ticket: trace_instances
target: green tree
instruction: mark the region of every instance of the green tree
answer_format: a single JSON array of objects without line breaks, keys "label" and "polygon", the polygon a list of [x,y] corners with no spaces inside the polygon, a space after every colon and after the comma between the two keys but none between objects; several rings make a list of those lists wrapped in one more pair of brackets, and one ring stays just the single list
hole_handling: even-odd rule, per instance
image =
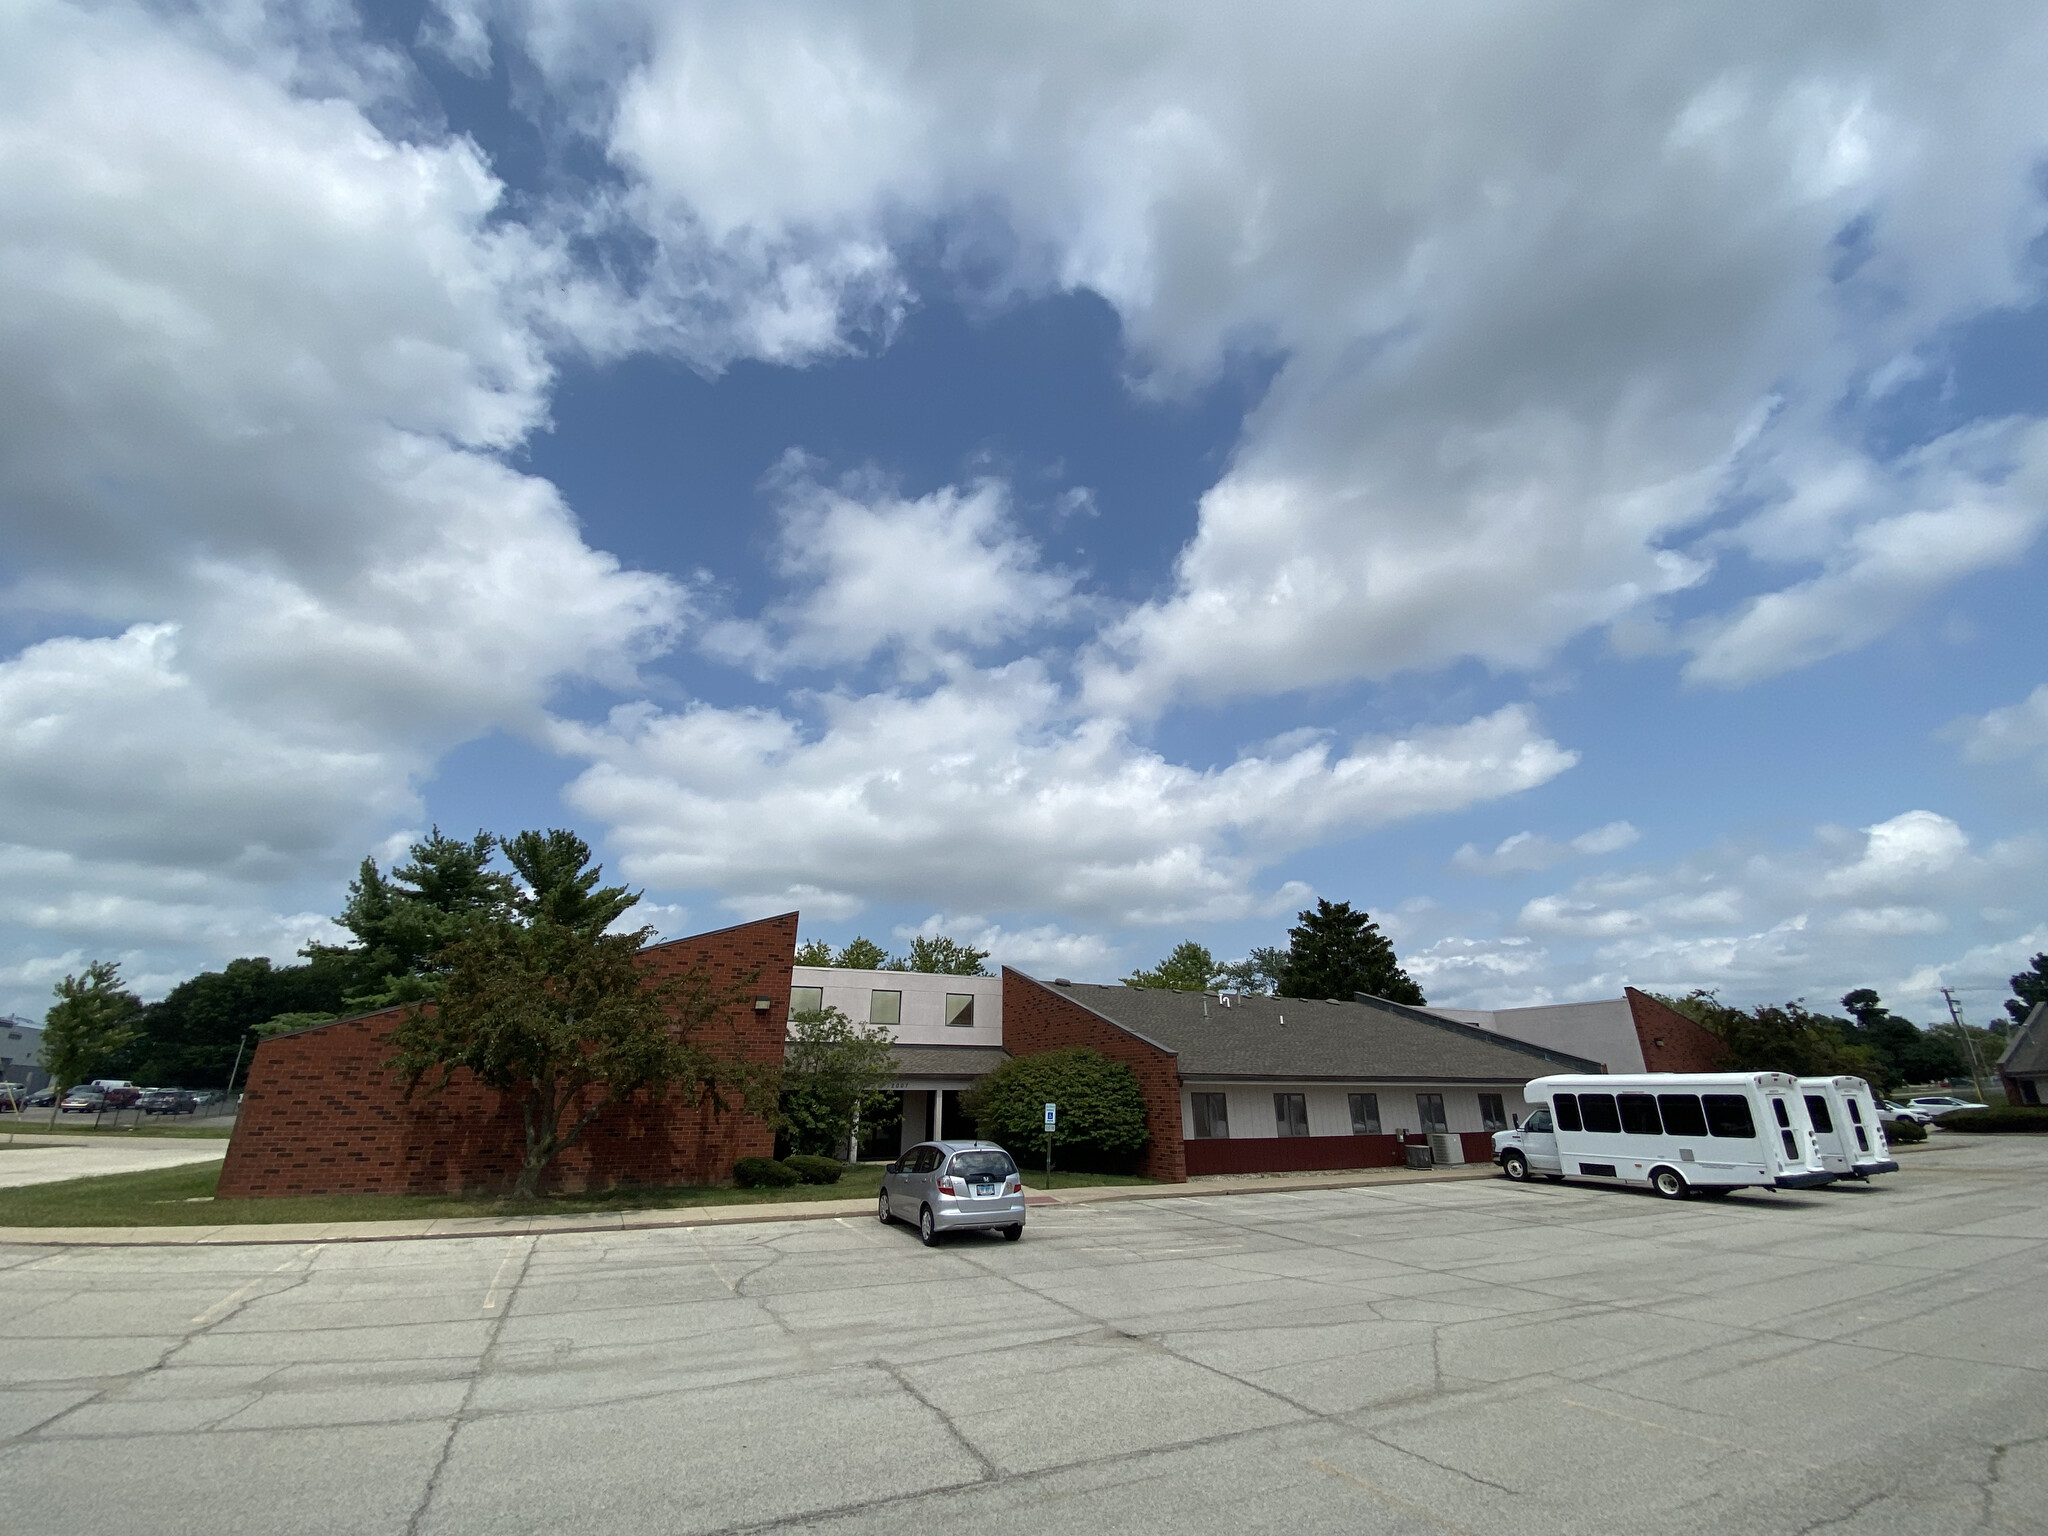
[{"label": "green tree", "polygon": [[1272,995],[1278,991],[1287,961],[1287,952],[1276,947],[1254,947],[1243,960],[1217,965],[1216,980],[1247,993]]},{"label": "green tree", "polygon": [[1840,999],[1852,1022],[1842,1031],[1850,1044],[1872,1050],[1880,1060],[1879,1075],[1870,1079],[1888,1093],[1907,1085],[1964,1075],[1967,1070],[1956,1044],[1946,1036],[1928,1031],[1884,1007],[1878,992],[1868,988],[1850,991]]},{"label": "green tree", "polygon": [[1178,944],[1169,955],[1152,970],[1139,970],[1124,978],[1123,984],[1132,987],[1196,992],[1207,991],[1219,971],[1212,954],[1205,946],[1191,940]]},{"label": "green tree", "polygon": [[901,960],[892,961],[884,968],[911,972],[973,976],[988,975],[983,963],[989,958],[989,953],[943,935],[913,938],[909,954]]},{"label": "green tree", "polygon": [[2022,1023],[2035,1006],[2048,1000],[2048,952],[2035,954],[2029,964],[2029,968],[2012,976],[2009,983],[2014,996],[2005,1003],[2005,1009],[2014,1023]]},{"label": "green tree", "polygon": [[[309,960],[350,967],[355,976],[346,1007],[362,1012],[433,996],[438,978],[436,959],[475,924],[493,922],[511,912],[518,892],[511,877],[491,867],[499,842],[483,830],[467,841],[445,836],[436,826],[428,837],[411,845],[406,861],[384,876],[374,858],[365,857],[338,921],[356,940],[348,946],[310,945],[303,952]],[[546,840],[556,834],[525,833],[541,845],[529,851],[544,857]]]},{"label": "green tree", "polygon": [[53,988],[57,1001],[45,1014],[42,1060],[60,1092],[108,1073],[135,1040],[142,1007],[139,998],[122,987],[117,963],[94,960],[81,974],[67,975]]},{"label": "green tree", "polygon": [[842,949],[833,964],[840,968],[860,970],[876,970],[888,968],[902,968],[892,962],[889,953],[880,946],[864,937],[857,936],[853,941]]},{"label": "green tree", "polygon": [[653,930],[604,931],[639,898],[620,887],[598,889],[587,846],[570,834],[550,833],[511,856],[527,884],[510,911],[469,922],[434,959],[440,978],[437,1001],[412,1004],[392,1037],[397,1052],[388,1063],[405,1081],[407,1094],[443,1091],[459,1070],[511,1098],[521,1110],[525,1144],[512,1191],[516,1198],[534,1197],[548,1168],[605,1110],[643,1091],[658,1101],[677,1091],[724,1110],[734,1096],[752,1113],[772,1110],[775,1071],[717,1055],[696,1036],[739,992],[717,993],[700,969],[667,979],[649,976],[638,959]]},{"label": "green tree", "polygon": [[1298,926],[1289,930],[1290,946],[1278,989],[1281,996],[1350,1000],[1356,993],[1364,993],[1419,1007],[1425,1001],[1422,991],[1401,968],[1392,945],[1366,912],[1320,898],[1315,908],[1298,913]]},{"label": "green tree", "polygon": [[1025,1164],[1043,1160],[1047,1148],[1042,1109],[1048,1101],[1059,1106],[1054,1148],[1057,1161],[1067,1168],[1116,1170],[1131,1167],[1148,1139],[1142,1091],[1130,1067],[1082,1046],[1010,1058],[962,1096],[962,1110],[975,1121],[980,1136],[998,1142]]},{"label": "green tree", "polygon": [[857,1123],[869,1122],[886,1111],[889,1097],[882,1091],[895,1072],[892,1036],[886,1027],[853,1023],[841,1010],[829,1006],[821,1010],[806,1010],[791,1015],[782,1081],[781,1109],[794,1152],[845,1157]]},{"label": "green tree", "polygon": [[1659,998],[1721,1038],[1724,1049],[1723,1069],[1737,1072],[1772,1071],[1802,1076],[1859,1075],[1882,1089],[1889,1069],[1884,1055],[1870,1046],[1850,1041],[1851,1026],[1846,1020],[1813,1013],[1796,1000],[1783,1005],[1762,1005],[1748,1012],[1719,1002],[1713,991],[1697,990],[1683,998]]},{"label": "green tree", "polygon": [[801,966],[830,967],[834,965],[833,950],[827,941],[815,938],[798,944],[793,963]]},{"label": "green tree", "polygon": [[359,974],[350,956],[328,951],[301,965],[278,966],[263,956],[237,958],[220,969],[188,978],[143,1012],[137,1037],[126,1057],[125,1074],[139,1081],[194,1086],[225,1085],[239,1053],[252,1045],[266,1023],[282,1015],[312,1016],[301,1022],[314,1022],[338,1016]]}]

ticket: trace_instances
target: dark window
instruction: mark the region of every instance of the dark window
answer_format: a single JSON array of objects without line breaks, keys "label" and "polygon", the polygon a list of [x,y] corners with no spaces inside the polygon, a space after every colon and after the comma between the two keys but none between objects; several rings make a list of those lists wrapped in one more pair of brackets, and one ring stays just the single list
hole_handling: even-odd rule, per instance
[{"label": "dark window", "polygon": [[1745,1096],[1707,1094],[1702,1099],[1705,1114],[1711,1136],[1726,1139],[1755,1139],[1756,1133],[1749,1102]]},{"label": "dark window", "polygon": [[1689,1094],[1659,1095],[1659,1106],[1667,1134],[1684,1137],[1704,1137],[1709,1133],[1699,1097]]},{"label": "dark window", "polygon": [[974,1022],[974,996],[970,994],[947,994],[945,1001],[945,1025],[955,1027],[971,1027]]},{"label": "dark window", "polygon": [[2023,1101],[2028,1104],[2036,1104],[2040,1103],[2037,1081],[2033,1079],[2020,1079],[2020,1086]]},{"label": "dark window", "polygon": [[1523,1127],[1528,1132],[1543,1134],[1551,1134],[1553,1130],[1551,1114],[1548,1109],[1538,1108],[1529,1115]]},{"label": "dark window", "polygon": [[1481,1093],[1478,1097],[1483,1129],[1487,1131],[1503,1130],[1509,1128],[1502,1095]]},{"label": "dark window", "polygon": [[1800,1161],[1800,1154],[1795,1132],[1788,1128],[1781,1131],[1781,1138],[1784,1148],[1785,1156],[1789,1161],[1796,1162]]},{"label": "dark window", "polygon": [[1863,1124],[1859,1104],[1853,1097],[1845,1101],[1852,1123],[1859,1126]]},{"label": "dark window", "polygon": [[1554,1100],[1554,1108],[1559,1129],[1569,1132],[1578,1132],[1583,1128],[1576,1096],[1569,1094],[1557,1094]]},{"label": "dark window", "polygon": [[1442,1094],[1425,1093],[1416,1095],[1417,1106],[1421,1129],[1426,1131],[1444,1132],[1448,1130]]},{"label": "dark window", "polygon": [[1853,1128],[1859,1149],[1865,1152],[1869,1151],[1869,1143],[1864,1129],[1860,1124]]},{"label": "dark window", "polygon": [[823,1007],[823,987],[793,986],[790,995],[790,1010],[793,1015],[821,1011]]},{"label": "dark window", "polygon": [[1632,1135],[1659,1136],[1663,1131],[1653,1095],[1640,1093],[1624,1093],[1619,1096],[1619,1109],[1623,1131]]},{"label": "dark window", "polygon": [[1353,1093],[1348,1096],[1352,1133],[1356,1135],[1380,1134],[1381,1127],[1376,1093]]},{"label": "dark window", "polygon": [[1227,1097],[1223,1092],[1210,1093],[1193,1093],[1192,1098],[1194,1118],[1194,1134],[1199,1139],[1227,1139],[1229,1135]]},{"label": "dark window", "polygon": [[934,1171],[938,1166],[941,1155],[937,1147],[926,1145],[916,1149],[916,1161],[911,1171],[922,1173]]},{"label": "dark window", "polygon": [[1619,1116],[1614,1096],[1607,1094],[1580,1094],[1579,1099],[1585,1130],[1592,1133],[1619,1134],[1621,1128]]},{"label": "dark window", "polygon": [[1615,1165],[1582,1162],[1578,1165],[1580,1174],[1585,1176],[1604,1177],[1617,1177],[1617,1171]]},{"label": "dark window", "polygon": [[1809,1095],[1804,1098],[1813,1129],[1820,1132],[1830,1133],[1834,1130],[1825,1097],[1818,1095]]},{"label": "dark window", "polygon": [[1790,1128],[1791,1123],[1785,1099],[1773,1097],[1771,1102],[1777,1123],[1781,1128]]},{"label": "dark window", "polygon": [[1278,1134],[1284,1137],[1306,1137],[1309,1133],[1304,1094],[1296,1093],[1275,1093],[1274,1098]]},{"label": "dark window", "polygon": [[955,1154],[948,1169],[951,1174],[972,1181],[995,1181],[1008,1179],[1015,1171],[1015,1167],[1008,1155],[1000,1151],[973,1151]]}]

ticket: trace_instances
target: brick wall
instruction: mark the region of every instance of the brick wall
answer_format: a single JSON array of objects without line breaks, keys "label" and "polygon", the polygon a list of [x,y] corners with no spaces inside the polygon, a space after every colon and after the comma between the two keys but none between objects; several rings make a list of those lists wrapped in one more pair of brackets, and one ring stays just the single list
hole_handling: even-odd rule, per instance
[{"label": "brick wall", "polygon": [[1721,1040],[1709,1030],[1652,997],[1631,987],[1625,993],[1643,1054],[1645,1071],[1683,1073],[1716,1071],[1721,1069],[1724,1054]]},{"label": "brick wall", "polygon": [[[351,1193],[420,1194],[508,1188],[523,1156],[523,1129],[517,1105],[460,1072],[446,1091],[404,1099],[400,1080],[385,1066],[402,1010],[393,1009],[264,1041],[255,1052],[239,1119],[217,1189],[221,1198]],[[761,1119],[673,1097],[662,1104],[643,1094],[606,1109],[549,1171],[548,1187],[575,1192],[624,1184],[716,1183],[726,1180],[737,1157],[772,1153],[772,1134]],[[782,1059],[798,918],[792,913],[650,947],[642,957],[649,971],[674,976],[700,964],[717,991],[744,984],[747,996],[704,1025],[697,1038],[718,1052],[763,1063]],[[756,996],[771,1000],[765,1013],[752,1008]]]},{"label": "brick wall", "polygon": [[1167,1182],[1185,1182],[1187,1169],[1182,1130],[1181,1084],[1176,1055],[1145,1041],[1023,973],[1003,967],[1003,1044],[1014,1056],[1084,1045],[1133,1068],[1145,1100],[1148,1140],[1138,1172],[1146,1177]]}]

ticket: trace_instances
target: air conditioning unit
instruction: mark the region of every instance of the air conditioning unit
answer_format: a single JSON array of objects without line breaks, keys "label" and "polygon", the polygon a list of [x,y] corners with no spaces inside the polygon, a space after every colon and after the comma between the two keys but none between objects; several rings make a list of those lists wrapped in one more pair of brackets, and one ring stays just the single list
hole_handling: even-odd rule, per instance
[{"label": "air conditioning unit", "polygon": [[1461,1136],[1457,1133],[1443,1132],[1429,1132],[1428,1138],[1434,1162],[1438,1165],[1462,1165],[1466,1160],[1463,1153]]}]

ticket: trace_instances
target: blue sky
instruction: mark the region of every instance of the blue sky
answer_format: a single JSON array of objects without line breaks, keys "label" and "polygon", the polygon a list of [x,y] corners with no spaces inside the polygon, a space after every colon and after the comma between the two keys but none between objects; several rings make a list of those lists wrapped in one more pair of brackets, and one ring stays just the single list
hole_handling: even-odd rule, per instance
[{"label": "blue sky", "polygon": [[1705,985],[1744,1003],[1870,987],[1927,1018],[1948,984],[1981,1019],[2048,935],[2048,617],[2045,23],[2028,7],[1615,13],[1475,6],[1433,18],[1310,7],[1278,27],[1252,8],[604,7],[454,0],[428,7],[22,7],[0,39],[0,251],[6,261],[0,553],[0,1006],[39,1015],[56,976],[107,955],[148,994],[241,952],[287,956],[323,928],[365,850],[386,858],[425,828],[576,826],[673,934],[797,906],[810,936],[892,943],[941,927],[1030,970],[1110,980],[1193,936],[1224,957],[1273,941],[1316,894],[1371,909],[1435,1002],[1489,1007]]}]

